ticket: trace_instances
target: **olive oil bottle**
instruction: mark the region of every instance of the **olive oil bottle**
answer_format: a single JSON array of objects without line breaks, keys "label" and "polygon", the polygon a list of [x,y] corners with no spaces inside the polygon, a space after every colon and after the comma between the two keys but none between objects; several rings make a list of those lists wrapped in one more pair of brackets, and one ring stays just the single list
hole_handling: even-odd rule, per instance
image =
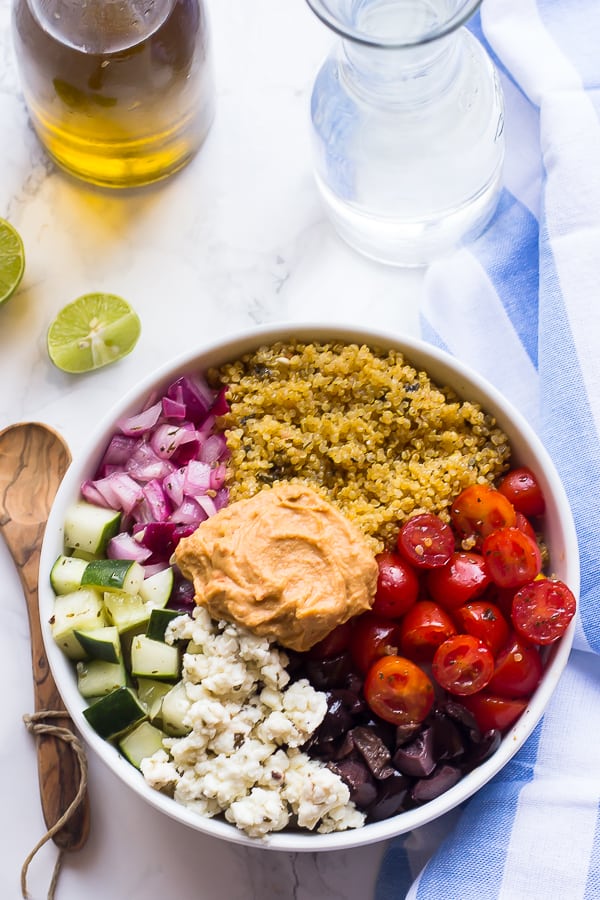
[{"label": "olive oil bottle", "polygon": [[203,0],[15,0],[13,11],[13,37],[22,86],[30,117],[39,139],[56,163],[71,174],[94,184],[113,187],[133,187],[163,179],[183,167],[200,148],[210,128],[214,113],[214,85],[211,65],[209,31]]}]

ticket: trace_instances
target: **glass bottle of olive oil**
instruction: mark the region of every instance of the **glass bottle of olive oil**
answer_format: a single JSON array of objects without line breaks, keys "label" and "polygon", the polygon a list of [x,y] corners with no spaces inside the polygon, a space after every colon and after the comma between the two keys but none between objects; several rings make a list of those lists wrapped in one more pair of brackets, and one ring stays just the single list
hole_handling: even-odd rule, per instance
[{"label": "glass bottle of olive oil", "polygon": [[59,166],[76,176],[94,184],[113,187],[130,187],[146,184],[165,178],[184,166],[198,150],[208,133],[214,114],[214,86],[210,56],[209,30],[203,0],[15,0],[13,8],[13,35],[24,94],[33,126],[46,150]]}]

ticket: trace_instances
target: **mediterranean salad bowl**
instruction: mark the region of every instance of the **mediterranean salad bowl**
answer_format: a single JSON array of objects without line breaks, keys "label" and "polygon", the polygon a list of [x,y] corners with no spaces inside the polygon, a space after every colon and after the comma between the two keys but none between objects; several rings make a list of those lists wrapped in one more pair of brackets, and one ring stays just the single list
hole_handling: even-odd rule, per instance
[{"label": "mediterranean salad bowl", "polygon": [[51,511],[42,548],[39,593],[43,636],[53,674],[68,710],[87,744],[125,785],[162,813],[204,834],[252,846],[285,851],[325,851],[372,843],[415,829],[461,804],[502,769],[528,738],[544,711],[570,654],[579,581],[578,546],[568,500],[551,460],[531,427],[497,390],[461,363],[421,341],[331,324],[256,328],[179,358],[146,379],[109,410],[83,453],[71,463]]}]

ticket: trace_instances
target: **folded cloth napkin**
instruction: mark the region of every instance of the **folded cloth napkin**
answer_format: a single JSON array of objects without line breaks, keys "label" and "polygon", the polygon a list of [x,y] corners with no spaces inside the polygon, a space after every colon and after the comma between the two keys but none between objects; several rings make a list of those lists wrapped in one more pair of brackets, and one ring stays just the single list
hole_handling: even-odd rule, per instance
[{"label": "folded cloth napkin", "polygon": [[479,15],[470,24],[498,66],[505,97],[507,154],[504,189],[494,221],[479,240],[430,266],[426,278],[422,325],[423,336],[468,363],[501,389],[532,423],[553,458],[567,490],[580,542],[582,585],[574,649],[548,710],[528,741],[503,771],[461,808],[437,822],[391,842],[384,855],[376,887],[376,900],[589,900],[600,897],[600,179],[600,0],[484,0]]}]

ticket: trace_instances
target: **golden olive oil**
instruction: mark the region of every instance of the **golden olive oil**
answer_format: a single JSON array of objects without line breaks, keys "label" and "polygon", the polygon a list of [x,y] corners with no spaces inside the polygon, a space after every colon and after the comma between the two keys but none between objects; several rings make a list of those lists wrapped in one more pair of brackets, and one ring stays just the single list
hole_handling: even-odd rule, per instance
[{"label": "golden olive oil", "polygon": [[214,93],[206,16],[202,0],[120,0],[87,0],[41,3],[37,0],[16,0],[13,24],[16,55],[31,121],[44,147],[57,164],[72,174],[96,185],[122,187],[142,185],[164,178],[184,166],[199,149],[211,125],[214,112]]}]

